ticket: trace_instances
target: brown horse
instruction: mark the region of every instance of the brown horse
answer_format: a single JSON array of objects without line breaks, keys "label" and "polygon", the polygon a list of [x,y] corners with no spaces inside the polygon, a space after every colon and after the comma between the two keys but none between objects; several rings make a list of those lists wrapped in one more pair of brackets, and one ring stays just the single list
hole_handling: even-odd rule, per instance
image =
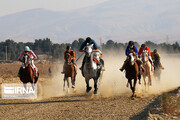
[{"label": "brown horse", "polygon": [[76,74],[74,65],[71,60],[72,60],[72,56],[68,53],[66,53],[65,56],[64,71],[64,81],[63,90],[65,90],[65,81],[67,81],[67,84],[68,88],[67,92],[69,92],[69,77],[71,77],[72,88],[74,89],[75,87],[75,82]]},{"label": "brown horse", "polygon": [[35,83],[36,84],[37,83],[39,75],[39,71],[38,74],[38,76],[36,76],[35,77],[34,72],[30,64],[32,61],[29,55],[28,54],[24,54],[23,59],[24,67],[22,71],[22,74],[20,75],[20,79],[23,83],[26,88],[26,85],[29,81],[31,83],[34,88]]},{"label": "brown horse", "polygon": [[[140,73],[139,72],[139,68],[137,63],[136,62],[134,57],[132,53],[130,53],[127,58],[128,60],[127,64],[125,66],[126,75],[125,75],[128,80],[129,85],[130,83],[130,87],[132,91],[132,93],[133,93],[131,97],[134,98],[135,96],[136,83],[137,83],[138,76]],[[133,84],[132,81],[132,80],[134,80]]]}]

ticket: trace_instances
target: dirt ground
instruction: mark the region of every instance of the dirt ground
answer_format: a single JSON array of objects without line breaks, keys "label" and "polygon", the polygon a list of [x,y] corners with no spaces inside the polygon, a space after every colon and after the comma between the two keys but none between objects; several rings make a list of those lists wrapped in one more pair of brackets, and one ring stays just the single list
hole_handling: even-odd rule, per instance
[{"label": "dirt ground", "polygon": [[[161,106],[161,101],[160,97],[163,92],[173,89],[179,86],[179,76],[174,76],[170,83],[169,81],[171,77],[180,72],[177,71],[167,75],[168,71],[164,71],[161,82],[153,80],[153,86],[149,88],[149,91],[144,91],[143,80],[141,85],[137,85],[137,98],[134,100],[130,99],[131,93],[130,89],[126,87],[127,80],[125,79],[124,74],[119,71],[119,69],[123,62],[125,58],[119,59],[109,62],[105,62],[106,70],[103,74],[101,79],[101,83],[97,95],[93,95],[93,90],[89,93],[85,93],[86,85],[84,79],[78,69],[78,75],[76,81],[76,90],[74,93],[72,90],[68,93],[62,89],[63,83],[63,75],[59,73],[62,69],[62,62],[57,63],[38,63],[36,64],[39,69],[40,73],[40,77],[38,82],[39,86],[38,90],[41,93],[38,97],[38,99],[32,100],[5,99],[0,98],[0,119],[4,120],[5,119],[58,119],[64,120],[65,119],[85,119],[89,120],[100,119],[111,120],[109,119],[126,120],[134,120],[173,119],[178,119],[178,117],[171,116],[163,114],[162,110],[159,110],[157,114],[158,116],[153,117],[153,113],[154,109]],[[20,64],[18,61],[13,63],[0,63],[0,83],[21,83],[17,75]],[[168,66],[169,69],[173,68],[172,63],[168,64],[169,61],[178,62],[179,58],[175,60],[173,59],[164,60],[164,64],[165,70]],[[109,55],[104,59],[109,60]],[[93,86],[93,82],[91,81],[91,85]],[[117,65],[112,64],[117,62]],[[80,63],[77,64],[80,66]],[[174,80],[172,84],[172,80]]]}]

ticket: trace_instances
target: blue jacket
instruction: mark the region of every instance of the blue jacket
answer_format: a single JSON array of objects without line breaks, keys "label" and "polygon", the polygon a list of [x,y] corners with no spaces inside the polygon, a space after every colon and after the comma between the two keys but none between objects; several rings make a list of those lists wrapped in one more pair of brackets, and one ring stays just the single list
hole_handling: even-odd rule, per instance
[{"label": "blue jacket", "polygon": [[[98,47],[97,43],[93,40],[92,41],[90,44],[95,44],[93,46],[93,50],[98,49]],[[81,44],[80,49],[81,50],[83,50],[86,45],[87,47],[87,42],[85,41]]]},{"label": "blue jacket", "polygon": [[125,52],[126,56],[128,56],[130,52],[130,50],[134,51],[136,55],[138,54],[138,50],[136,46],[134,44],[134,47],[132,49],[128,46],[130,45],[128,45]]}]

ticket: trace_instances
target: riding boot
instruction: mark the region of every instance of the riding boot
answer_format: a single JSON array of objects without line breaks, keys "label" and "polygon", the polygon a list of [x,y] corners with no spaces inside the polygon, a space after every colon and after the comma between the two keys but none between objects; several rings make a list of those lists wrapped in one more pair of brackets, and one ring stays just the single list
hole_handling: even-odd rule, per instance
[{"label": "riding boot", "polygon": [[77,65],[75,63],[74,66],[75,74],[77,74]]},{"label": "riding boot", "polygon": [[126,65],[128,61],[128,59],[125,60],[123,65],[120,69],[121,72],[124,70]]},{"label": "riding boot", "polygon": [[38,77],[38,74],[36,69],[34,72],[34,76],[37,77]]},{"label": "riding boot", "polygon": [[104,61],[101,57],[100,60],[102,67],[102,71],[105,71]]}]

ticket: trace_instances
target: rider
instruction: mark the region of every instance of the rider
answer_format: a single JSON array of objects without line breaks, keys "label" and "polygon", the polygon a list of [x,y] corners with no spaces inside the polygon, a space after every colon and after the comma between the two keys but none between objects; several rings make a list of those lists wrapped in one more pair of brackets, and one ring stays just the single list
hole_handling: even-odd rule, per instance
[{"label": "rider", "polygon": [[151,57],[151,53],[149,47],[144,44],[142,44],[140,48],[138,54],[139,59],[141,55],[143,51],[143,50],[147,50],[148,52],[148,58],[151,64],[152,68],[151,70],[153,71],[154,65],[153,66],[153,61]]},{"label": "rider", "polygon": [[[84,48],[88,45],[94,44],[93,45],[93,51],[95,52],[99,52],[98,46],[96,42],[92,39],[89,37],[87,37],[85,41],[81,44],[79,51],[80,52],[85,52]],[[86,59],[85,55],[82,63],[82,66],[80,67],[81,71],[85,63],[85,57]],[[101,66],[101,65],[100,61],[104,61],[102,60],[99,61],[98,59],[98,68],[102,67]]]},{"label": "rider", "polygon": [[[66,50],[64,53],[64,58],[65,60],[65,55],[68,53],[72,56],[71,61],[73,63],[75,70],[76,74],[77,72],[77,67],[75,63],[75,52],[70,48],[72,47],[68,46],[67,45]],[[63,67],[63,72],[60,73],[64,74],[65,67],[65,63]]]},{"label": "rider", "polygon": [[120,71],[123,71],[124,70],[126,65],[128,61],[128,55],[131,53],[133,53],[133,56],[136,56],[138,53],[137,47],[135,46],[133,41],[129,41],[128,46],[127,45],[125,53],[127,57],[126,60],[125,60],[123,65],[120,69]]},{"label": "rider", "polygon": [[157,57],[157,59],[159,59],[160,68],[163,69],[164,69],[164,68],[161,63],[160,61],[160,57],[161,59],[159,52],[158,54],[157,49],[154,49],[153,53],[152,51],[151,54],[152,60],[155,61]]},{"label": "rider", "polygon": [[18,74],[19,78],[22,73],[23,68],[25,67],[23,62],[22,58],[24,55],[25,54],[29,54],[30,57],[32,61],[30,62],[31,64],[32,69],[33,67],[34,75],[37,76],[38,76],[37,69],[37,68],[34,64],[34,60],[38,59],[37,58],[37,57],[33,51],[31,50],[30,50],[29,46],[25,46],[23,51],[21,53],[19,57],[18,58],[19,61],[23,63],[22,64],[19,70]]}]

